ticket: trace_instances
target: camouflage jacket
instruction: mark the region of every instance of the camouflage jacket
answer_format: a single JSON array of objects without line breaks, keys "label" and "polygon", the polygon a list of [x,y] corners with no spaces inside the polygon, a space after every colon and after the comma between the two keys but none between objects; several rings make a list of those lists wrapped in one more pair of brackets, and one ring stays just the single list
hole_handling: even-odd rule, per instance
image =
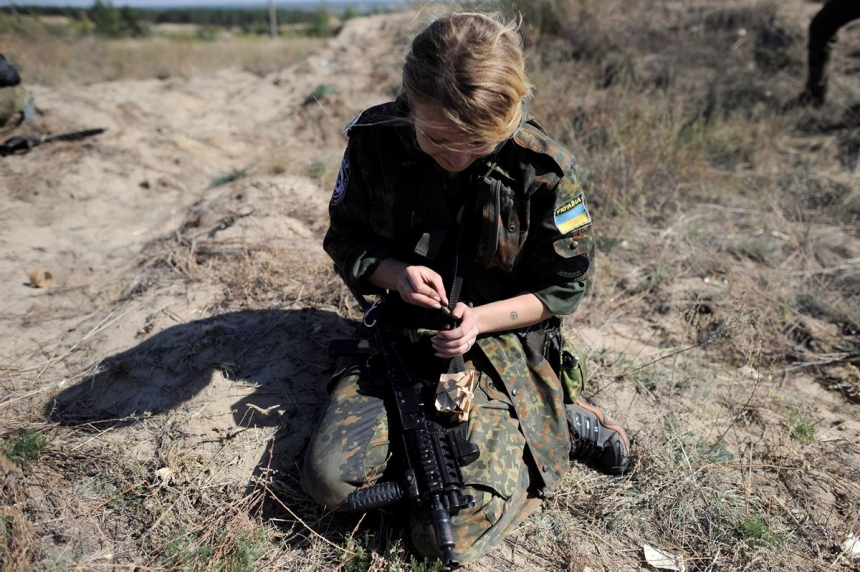
[{"label": "camouflage jacket", "polygon": [[[594,239],[590,217],[576,173],[576,160],[531,120],[492,155],[478,160],[451,180],[432,159],[418,149],[406,104],[400,100],[366,110],[348,126],[349,142],[330,204],[330,225],[323,245],[351,286],[365,294],[380,292],[365,279],[388,257],[433,268],[451,285],[459,240],[466,240],[461,301],[478,305],[531,291],[554,315],[572,314],[583,296],[586,281],[593,271]],[[519,331],[482,334],[477,343],[505,384],[543,483],[540,488],[555,488],[568,467],[569,440],[561,384],[546,360],[524,343]],[[426,312],[411,306],[404,308],[415,326],[432,327]]]}]

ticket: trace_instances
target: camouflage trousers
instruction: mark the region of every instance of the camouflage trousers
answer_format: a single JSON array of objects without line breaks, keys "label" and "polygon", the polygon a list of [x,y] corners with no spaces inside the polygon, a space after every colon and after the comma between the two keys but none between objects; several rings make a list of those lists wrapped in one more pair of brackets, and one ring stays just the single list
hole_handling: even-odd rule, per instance
[{"label": "camouflage trousers", "polygon": [[[483,372],[480,377],[469,419],[468,439],[480,447],[479,459],[461,469],[467,493],[473,495],[476,501],[474,508],[462,510],[451,518],[456,545],[455,555],[462,564],[476,560],[501,543],[506,536],[540,507],[541,500],[529,492],[533,464],[510,399],[490,374]],[[385,471],[390,454],[388,421],[383,401],[385,386],[365,375],[360,367],[354,366],[341,373],[309,444],[302,475],[302,488],[318,503],[332,509],[345,509],[348,494],[363,485],[376,483]],[[433,558],[440,556],[428,510],[410,512],[410,538],[412,546],[422,555]]]}]

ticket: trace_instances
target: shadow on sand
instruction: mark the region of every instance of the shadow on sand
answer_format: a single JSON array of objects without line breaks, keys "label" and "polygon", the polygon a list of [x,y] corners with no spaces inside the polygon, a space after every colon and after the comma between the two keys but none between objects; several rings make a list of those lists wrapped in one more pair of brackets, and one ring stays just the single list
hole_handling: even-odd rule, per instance
[{"label": "shadow on sand", "polygon": [[[170,443],[214,460],[227,447],[229,458],[249,457],[247,466],[234,468],[235,480],[247,482],[250,490],[273,469],[281,474],[279,487],[299,488],[296,481],[302,453],[327,395],[326,388],[334,368],[326,350],[330,338],[350,336],[356,325],[329,311],[305,309],[301,310],[264,310],[235,312],[174,326],[153,335],[137,346],[103,360],[89,377],[57,394],[45,407],[45,417],[61,425],[90,424],[99,429],[118,429],[143,423],[141,431],[121,433],[131,446],[156,447],[154,431],[145,423],[168,427],[174,418],[180,435]],[[264,516],[272,516],[279,511],[269,498],[264,504]],[[264,446],[260,438],[233,439],[240,433],[270,436]],[[292,490],[290,496],[304,496],[299,490]]]}]

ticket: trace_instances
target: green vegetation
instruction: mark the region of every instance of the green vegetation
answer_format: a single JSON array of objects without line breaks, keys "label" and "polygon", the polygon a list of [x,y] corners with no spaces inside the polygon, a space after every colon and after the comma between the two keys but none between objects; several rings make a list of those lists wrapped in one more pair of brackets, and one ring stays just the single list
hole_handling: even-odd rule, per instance
[{"label": "green vegetation", "polygon": [[324,84],[319,84],[314,90],[306,101],[305,103],[311,103],[314,101],[320,101],[326,98],[338,93],[338,88]]},{"label": "green vegetation", "polygon": [[401,541],[393,536],[393,532],[389,529],[388,534],[382,534],[378,535],[369,531],[364,531],[359,538],[351,536],[347,539],[346,548],[342,569],[346,572],[368,572],[372,570],[378,570],[380,556],[383,557],[387,570],[396,571],[425,572],[441,572],[442,564],[438,559],[418,558],[407,554],[403,548]]},{"label": "green vegetation", "polygon": [[271,546],[265,529],[228,531],[221,531],[210,543],[201,541],[200,537],[185,529],[179,529],[165,542],[160,564],[171,570],[180,570],[184,572],[201,572],[214,569],[210,566],[214,558],[217,562],[215,569],[224,572],[253,572],[258,569],[255,564]]},{"label": "green vegetation", "polygon": [[330,36],[332,32],[331,25],[331,16],[327,9],[320,9],[313,13],[314,17],[307,29],[307,33],[312,36],[319,37],[326,37]]},{"label": "green vegetation", "polygon": [[817,428],[816,423],[806,412],[796,410],[789,412],[787,421],[791,437],[800,442],[806,444],[810,444],[816,441]]},{"label": "green vegetation", "polygon": [[748,546],[752,548],[778,544],[781,539],[769,526],[763,515],[759,514],[746,514],[740,518],[737,527],[737,531],[742,541]]},{"label": "green vegetation", "polygon": [[309,165],[308,172],[309,176],[316,179],[322,179],[326,174],[328,170],[328,166],[325,161],[320,161],[318,160],[313,162]]},{"label": "green vegetation", "polygon": [[6,448],[5,453],[6,457],[12,461],[20,465],[38,458],[42,452],[48,445],[48,440],[43,432],[36,430],[28,430],[26,434],[16,439]]},{"label": "green vegetation", "polygon": [[345,558],[344,567],[345,572],[367,572],[372,562],[370,547],[374,539],[373,535],[369,532],[365,531],[359,540],[352,537],[348,539],[347,548],[349,552]]},{"label": "green vegetation", "polygon": [[131,37],[140,37],[149,34],[149,26],[142,13],[127,6],[118,9],[108,0],[95,0],[91,7],[84,13],[86,18],[92,23],[94,33],[108,38]]},{"label": "green vegetation", "polygon": [[234,169],[229,172],[219,175],[213,178],[210,183],[210,187],[218,187],[243,178],[247,176],[246,170],[242,169]]},{"label": "green vegetation", "polygon": [[342,21],[346,21],[354,18],[359,17],[362,15],[356,8],[352,6],[348,6],[341,15],[340,17]]}]

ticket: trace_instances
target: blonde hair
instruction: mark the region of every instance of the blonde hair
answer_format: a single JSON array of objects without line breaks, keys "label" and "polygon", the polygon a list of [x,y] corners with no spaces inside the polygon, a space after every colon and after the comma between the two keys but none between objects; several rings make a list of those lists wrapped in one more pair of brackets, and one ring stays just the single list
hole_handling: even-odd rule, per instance
[{"label": "blonde hair", "polygon": [[434,21],[415,38],[403,68],[403,93],[414,109],[416,105],[435,107],[440,110],[445,118],[475,144],[498,144],[511,137],[523,121],[523,100],[531,93],[531,85],[526,77],[524,57],[518,22],[503,23],[499,18],[480,13],[464,12],[443,16]]}]

